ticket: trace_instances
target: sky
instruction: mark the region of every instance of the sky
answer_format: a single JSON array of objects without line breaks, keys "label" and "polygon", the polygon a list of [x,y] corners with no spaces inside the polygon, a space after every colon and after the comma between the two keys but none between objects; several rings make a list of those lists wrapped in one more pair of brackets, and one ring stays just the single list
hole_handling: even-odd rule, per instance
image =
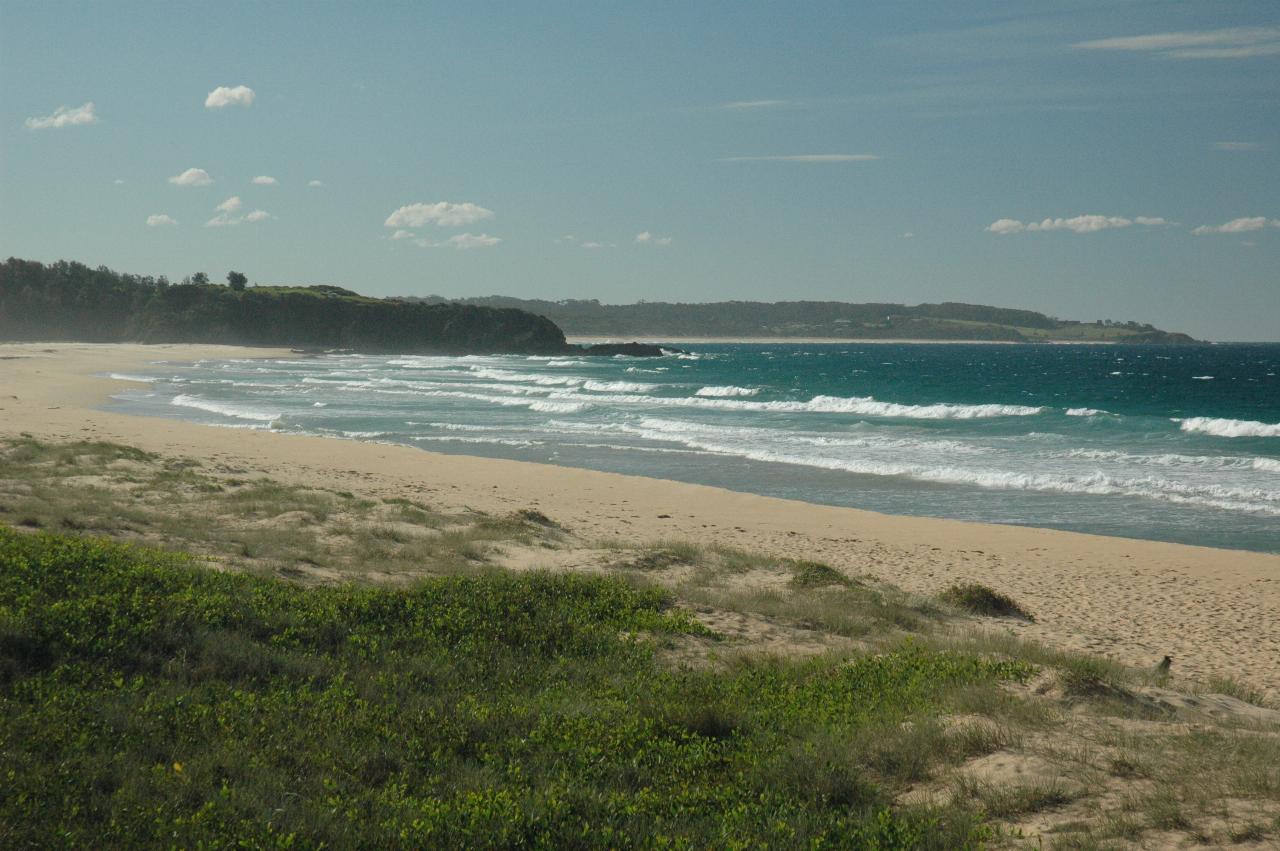
[{"label": "sky", "polygon": [[259,283],[338,284],[367,294],[595,298],[605,302],[754,300],[961,301],[1033,309],[1064,318],[1134,320],[1217,340],[1280,340],[1280,3],[1234,2],[710,2],[582,3],[84,2],[0,0],[0,256],[80,262],[177,280],[201,270],[220,281],[233,268]]}]

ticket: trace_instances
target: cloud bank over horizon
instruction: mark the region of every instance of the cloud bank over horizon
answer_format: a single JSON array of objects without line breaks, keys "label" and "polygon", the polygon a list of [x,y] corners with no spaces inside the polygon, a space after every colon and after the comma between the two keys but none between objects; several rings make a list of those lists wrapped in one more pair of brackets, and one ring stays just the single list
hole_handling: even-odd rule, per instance
[{"label": "cloud bank over horizon", "polygon": [[1064,230],[1079,234],[1095,233],[1105,230],[1127,228],[1136,225],[1151,227],[1173,224],[1162,217],[1137,216],[1132,218],[1091,214],[1075,216],[1070,218],[1047,218],[1040,221],[1023,222],[1015,219],[1005,218],[997,220],[986,227],[986,231],[1000,235],[1005,235],[1028,232],[1043,232]]}]

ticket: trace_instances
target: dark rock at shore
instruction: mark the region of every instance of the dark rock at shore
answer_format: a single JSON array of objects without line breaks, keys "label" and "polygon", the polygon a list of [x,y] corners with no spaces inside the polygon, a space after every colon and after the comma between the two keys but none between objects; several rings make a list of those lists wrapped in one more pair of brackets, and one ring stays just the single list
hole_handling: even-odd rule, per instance
[{"label": "dark rock at shore", "polygon": [[589,356],[614,356],[618,355],[636,357],[657,357],[671,353],[679,353],[679,350],[664,347],[652,344],[632,342],[628,343],[606,343],[575,347],[581,354]]}]

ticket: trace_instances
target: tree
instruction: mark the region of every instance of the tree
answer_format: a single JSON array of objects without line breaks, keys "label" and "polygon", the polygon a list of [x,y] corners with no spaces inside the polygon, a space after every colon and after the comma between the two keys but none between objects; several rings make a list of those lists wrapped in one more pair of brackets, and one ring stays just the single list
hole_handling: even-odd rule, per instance
[{"label": "tree", "polygon": [[242,273],[233,270],[228,273],[227,280],[229,287],[234,291],[240,292],[244,290],[247,283],[247,276]]},{"label": "tree", "polygon": [[192,277],[192,283],[198,285],[205,285],[209,283],[209,279],[207,274],[203,272],[197,272]]}]

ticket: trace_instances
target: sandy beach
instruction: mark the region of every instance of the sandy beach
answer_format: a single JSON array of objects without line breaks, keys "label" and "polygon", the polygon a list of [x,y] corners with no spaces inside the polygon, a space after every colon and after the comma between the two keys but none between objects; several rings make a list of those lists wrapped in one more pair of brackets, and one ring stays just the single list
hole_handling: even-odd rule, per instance
[{"label": "sandy beach", "polygon": [[1128,665],[1151,666],[1165,654],[1173,655],[1175,674],[1195,680],[1230,675],[1277,696],[1280,689],[1280,556],[1026,528],[885,515],[757,496],[696,485],[510,461],[435,454],[413,448],[203,426],[166,419],[133,417],[101,410],[126,382],[96,376],[137,370],[154,361],[190,361],[203,358],[272,356],[287,350],[178,345],[0,344],[0,435],[26,433],[48,440],[102,439],[128,444],[150,451],[229,463],[297,484],[321,484],[372,496],[406,496],[446,507],[468,507],[498,512],[534,507],[585,538],[634,540],[691,539],[820,560],[853,574],[869,574],[913,592],[934,593],[959,580],[978,580],[1013,596],[1038,617],[1035,624],[997,625],[1054,645],[1102,653]]}]

